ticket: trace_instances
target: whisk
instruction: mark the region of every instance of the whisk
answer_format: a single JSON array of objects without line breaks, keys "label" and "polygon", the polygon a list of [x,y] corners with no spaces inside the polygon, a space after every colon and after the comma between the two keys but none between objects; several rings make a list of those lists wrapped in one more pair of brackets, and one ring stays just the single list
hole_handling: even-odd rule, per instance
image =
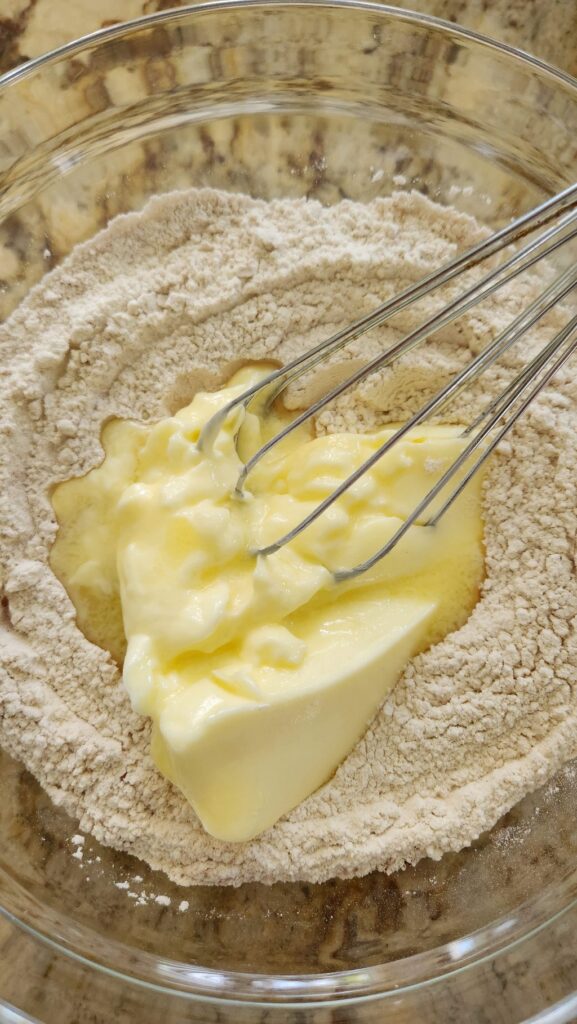
[{"label": "whisk", "polygon": [[[352,341],[448,282],[528,235],[553,223],[413,330],[327,392],[270,439],[244,465],[235,490],[240,495],[253,468],[288,435],[338,397],[376,371],[387,366],[541,260],[549,256],[577,236],[577,184],[574,184],[377,307],[373,312],[351,324],[260,381],[225,406],[206,423],[199,441],[200,449],[209,449],[228,415],[239,406],[264,413],[287,386]],[[368,570],[390,553],[415,522],[421,519],[438,496],[441,504],[425,524],[433,528],[526,409],[577,348],[577,315],[573,316],[463,431],[464,449],[384,545],[362,563],[333,572],[336,582],[352,579]],[[253,553],[264,557],[277,551],[310,526],[408,433],[443,408],[525,335],[528,331],[577,286],[577,265],[572,265],[559,276],[491,342],[371,455],[294,527],[270,545]],[[466,472],[455,482],[455,477],[464,466]]]}]

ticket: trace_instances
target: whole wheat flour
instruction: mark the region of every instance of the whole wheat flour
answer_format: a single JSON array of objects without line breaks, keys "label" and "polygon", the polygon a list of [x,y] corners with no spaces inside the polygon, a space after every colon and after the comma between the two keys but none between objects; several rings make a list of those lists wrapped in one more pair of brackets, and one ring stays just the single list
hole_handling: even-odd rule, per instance
[{"label": "whole wheat flour", "polygon": [[[267,203],[205,189],[156,198],[139,214],[119,217],[42,281],[0,331],[3,367],[1,500],[4,618],[1,632],[0,742],[32,771],[51,796],[102,842],[137,855],[181,883],[237,884],[249,880],[323,879],[397,867],[464,846],[577,752],[576,670],[577,372],[569,366],[531,409],[490,464],[486,492],[486,579],[479,602],[465,626],[413,661],[357,746],[329,782],[265,834],[248,844],[226,845],[205,835],[186,800],[157,772],[148,754],[149,724],[131,710],[117,666],[105,652],[91,645],[76,628],[74,608],[47,564],[56,528],[48,495],[51,483],[86,471],[100,460],[99,429],[108,416],[159,418],[187,403],[196,389],[219,386],[243,360],[265,358],[286,361],[476,240],[483,232],[472,219],[410,193],[361,205],[346,201],[329,210],[305,200]],[[525,275],[523,281],[471,313],[392,369],[373,378],[324,414],[319,429],[372,429],[404,418],[510,320],[542,285],[542,275]],[[318,388],[379,351],[438,301],[431,299],[357,342],[290,399],[296,407]],[[450,411],[455,423],[474,413],[564,317],[559,310]]]}]

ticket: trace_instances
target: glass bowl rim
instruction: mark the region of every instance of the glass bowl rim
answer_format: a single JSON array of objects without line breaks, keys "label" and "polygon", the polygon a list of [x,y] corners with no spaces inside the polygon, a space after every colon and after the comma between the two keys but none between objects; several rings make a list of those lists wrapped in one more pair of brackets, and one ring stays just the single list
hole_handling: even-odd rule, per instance
[{"label": "glass bowl rim", "polygon": [[[273,975],[221,970],[165,959],[114,940],[105,940],[90,927],[71,921],[64,913],[42,905],[0,865],[0,913],[7,921],[62,955],[104,974],[162,994],[203,1002],[238,1006],[304,1008],[352,1005],[377,1000],[431,985],[476,966],[529,940],[577,905],[577,868],[530,900],[479,929],[435,948],[394,961],[336,972],[293,975]],[[368,0],[203,0],[199,2],[159,11],[91,32],[27,61],[0,76],[0,97],[12,86],[44,68],[100,44],[122,38],[145,29],[176,22],[208,12],[293,8],[350,9],[399,22],[430,28],[504,56],[547,77],[577,93],[577,78],[524,50],[435,16]],[[39,921],[48,917],[51,933]]]}]

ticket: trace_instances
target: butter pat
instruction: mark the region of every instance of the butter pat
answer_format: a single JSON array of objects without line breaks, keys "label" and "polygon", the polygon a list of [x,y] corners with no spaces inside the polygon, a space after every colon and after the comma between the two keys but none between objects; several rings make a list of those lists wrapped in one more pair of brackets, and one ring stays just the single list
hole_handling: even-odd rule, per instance
[{"label": "butter pat", "polygon": [[391,688],[425,631],[436,606],[431,602],[408,599],[384,603],[359,623],[357,605],[316,634],[317,620],[304,633],[308,651],[300,669],[265,666],[253,667],[247,687],[217,673],[204,683],[183,687],[165,705],[154,728],[153,754],[159,769],[183,791],[211,835],[231,841],[246,840],[260,833],[325,782],[360,737],[387,691]]},{"label": "butter pat", "polygon": [[238,430],[244,459],[260,445],[271,427],[251,414],[234,413],[225,424],[210,452],[200,453],[196,443],[205,420],[258,377],[259,371],[243,371],[230,387],[213,394],[199,393],[185,410],[150,427],[121,421],[110,422],[103,431],[104,462],[85,477],[58,485],[52,499],[60,527],[52,555],[52,567],[69,591],[86,635],[122,659],[126,637],[123,678],[134,707],[153,721],[152,753],[160,770],[184,793],[209,833],[223,840],[245,841],[262,832],[326,781],[359,738],[410,657],[464,622],[475,601],[483,569],[479,479],[474,480],[435,529],[417,524],[382,562],[355,580],[335,586],[331,570],[355,565],[379,549],[462,449],[458,427],[430,426],[400,443],[306,531],[275,554],[257,558],[250,553],[269,544],[294,526],[390,435],[392,428],[370,435],[348,434],[312,437],[296,432],[251,474],[243,500],[233,495],[242,464],[237,452]]}]

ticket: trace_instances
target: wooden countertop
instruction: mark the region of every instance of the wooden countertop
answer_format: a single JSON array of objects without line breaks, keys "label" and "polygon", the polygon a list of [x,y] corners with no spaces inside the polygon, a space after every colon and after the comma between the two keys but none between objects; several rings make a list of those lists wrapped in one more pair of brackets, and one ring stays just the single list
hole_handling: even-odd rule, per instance
[{"label": "wooden countertop", "polygon": [[[577,76],[577,4],[572,0],[410,0],[396,0],[396,6],[415,10],[443,18],[523,49]],[[0,73],[22,62],[61,45],[68,41],[106,26],[160,10],[182,6],[177,0],[3,0],[0,4]]]}]

